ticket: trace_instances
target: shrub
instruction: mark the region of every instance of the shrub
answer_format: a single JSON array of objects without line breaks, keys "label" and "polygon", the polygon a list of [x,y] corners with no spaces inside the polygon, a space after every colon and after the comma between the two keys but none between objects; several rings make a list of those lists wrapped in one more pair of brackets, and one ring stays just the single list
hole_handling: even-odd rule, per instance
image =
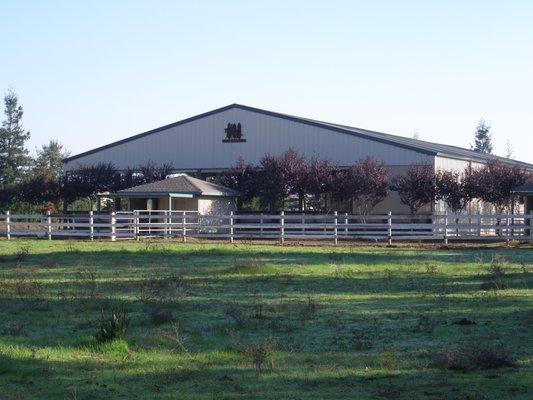
[{"label": "shrub", "polygon": [[111,310],[108,316],[103,315],[105,310],[101,309],[100,320],[100,326],[99,331],[95,335],[96,342],[102,343],[115,340],[116,339],[122,339],[125,335],[130,323],[130,320],[127,316],[127,312],[123,309],[120,311]]},{"label": "shrub", "polygon": [[475,342],[467,343],[461,343],[455,346],[441,349],[433,353],[432,358],[432,364],[437,368],[463,371],[480,370],[514,366],[516,361],[510,350],[500,344],[486,343],[480,340]]}]

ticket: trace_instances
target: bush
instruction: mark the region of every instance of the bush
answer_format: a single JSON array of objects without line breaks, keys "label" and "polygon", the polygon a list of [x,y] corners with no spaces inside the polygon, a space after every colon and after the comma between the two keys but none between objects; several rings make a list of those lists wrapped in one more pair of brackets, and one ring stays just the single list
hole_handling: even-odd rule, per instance
[{"label": "bush", "polygon": [[497,368],[514,366],[516,361],[510,350],[500,344],[488,343],[483,343],[483,341],[468,343],[462,343],[452,347],[440,349],[432,354],[432,363],[436,368],[464,371],[492,369]]},{"label": "bush", "polygon": [[97,342],[102,343],[112,341],[116,339],[122,339],[125,335],[130,323],[130,320],[127,316],[127,312],[123,309],[118,312],[112,309],[110,313],[107,317],[104,314],[104,310],[101,308],[100,325],[99,331],[95,334],[95,338]]}]

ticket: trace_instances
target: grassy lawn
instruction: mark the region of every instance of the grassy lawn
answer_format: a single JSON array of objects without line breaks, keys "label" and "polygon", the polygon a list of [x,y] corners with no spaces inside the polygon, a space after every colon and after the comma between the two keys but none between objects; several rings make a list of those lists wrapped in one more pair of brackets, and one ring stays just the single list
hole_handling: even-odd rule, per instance
[{"label": "grassy lawn", "polygon": [[[321,247],[207,244],[199,245],[168,242],[139,243],[16,241],[0,241],[0,399],[102,399],[106,398],[219,399],[531,399],[533,395],[533,248],[446,249],[367,247]],[[100,343],[95,340],[102,308],[106,318],[112,309],[126,311],[130,323],[123,339]]]}]

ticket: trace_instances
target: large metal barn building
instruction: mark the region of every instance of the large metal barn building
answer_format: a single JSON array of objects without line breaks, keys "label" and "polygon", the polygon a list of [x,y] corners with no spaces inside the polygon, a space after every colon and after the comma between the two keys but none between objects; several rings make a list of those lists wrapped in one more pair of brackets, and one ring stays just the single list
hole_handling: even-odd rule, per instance
[{"label": "large metal barn building", "polygon": [[[219,172],[233,165],[241,156],[247,163],[258,164],[261,157],[266,154],[278,155],[290,148],[309,158],[316,156],[330,161],[342,167],[350,165],[367,156],[371,156],[387,165],[392,176],[398,174],[413,164],[431,164],[437,169],[461,171],[470,166],[475,168],[492,159],[498,159],[504,162],[517,164],[532,170],[533,165],[448,145],[439,144],[336,124],[288,115],[237,104],[233,104],[139,134],[68,158],[64,160],[66,173],[80,165],[91,165],[103,162],[111,162],[119,169],[135,168],[150,161],[156,164],[171,163],[176,172],[193,172],[203,177]],[[399,202],[396,195],[392,194],[376,208],[375,212],[389,210],[403,213],[406,209]]]}]

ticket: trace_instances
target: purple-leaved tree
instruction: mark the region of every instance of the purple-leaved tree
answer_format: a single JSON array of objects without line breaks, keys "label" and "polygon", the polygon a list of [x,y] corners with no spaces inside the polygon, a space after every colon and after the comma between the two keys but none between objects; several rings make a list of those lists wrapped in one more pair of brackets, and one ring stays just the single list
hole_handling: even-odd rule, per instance
[{"label": "purple-leaved tree", "polygon": [[413,165],[403,174],[392,179],[391,189],[398,192],[401,202],[409,207],[411,214],[416,214],[421,207],[434,201],[435,197],[435,176],[433,167],[430,165],[424,164],[420,165]]}]

